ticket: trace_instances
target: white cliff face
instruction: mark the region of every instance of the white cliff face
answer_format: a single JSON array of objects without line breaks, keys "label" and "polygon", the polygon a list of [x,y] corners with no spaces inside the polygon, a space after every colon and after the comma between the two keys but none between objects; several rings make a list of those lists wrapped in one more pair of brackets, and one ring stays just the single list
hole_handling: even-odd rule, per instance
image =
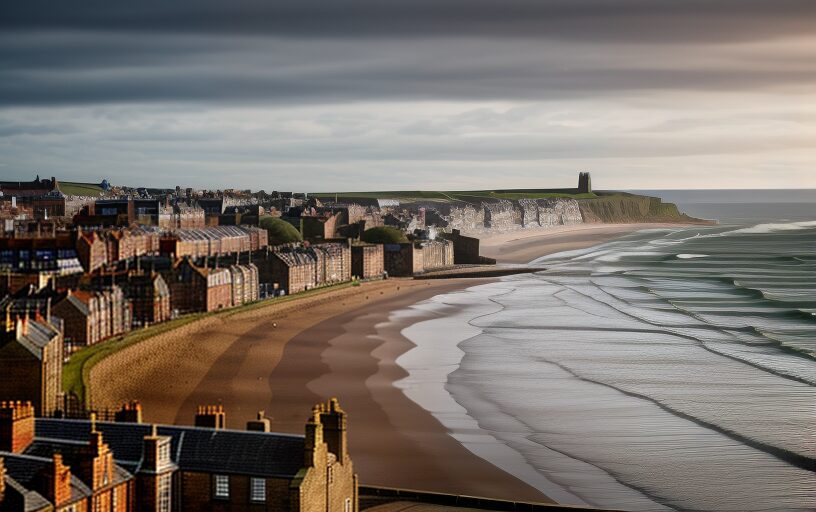
[{"label": "white cliff face", "polygon": [[462,233],[478,231],[484,229],[484,211],[469,205],[462,207],[457,207],[451,208],[449,216],[446,219],[449,223],[448,227],[452,229],[459,229]]},{"label": "white cliff face", "polygon": [[570,225],[584,223],[577,200],[571,199],[565,199],[558,198],[556,199],[546,199],[538,201],[539,217],[539,226]]},{"label": "white cliff face", "polygon": [[464,233],[504,232],[519,229],[571,225],[583,223],[583,218],[577,201],[569,198],[551,198],[549,199],[521,199],[516,202],[504,200],[482,204],[480,209],[469,206],[452,208],[446,218],[449,228],[459,230]]}]

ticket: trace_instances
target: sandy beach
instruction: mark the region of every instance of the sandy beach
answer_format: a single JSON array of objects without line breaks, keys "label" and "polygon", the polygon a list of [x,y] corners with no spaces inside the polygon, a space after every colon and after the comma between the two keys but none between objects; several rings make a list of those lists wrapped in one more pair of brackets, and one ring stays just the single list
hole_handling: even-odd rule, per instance
[{"label": "sandy beach", "polygon": [[[484,279],[425,280],[393,279],[349,287],[227,316],[209,317],[127,348],[97,364],[91,373],[90,396],[95,407],[115,407],[130,399],[142,401],[146,422],[191,424],[196,406],[203,404],[224,404],[229,428],[240,429],[262,409],[272,418],[273,430],[300,434],[312,404],[336,395],[349,414],[349,445],[362,483],[509,499],[547,501],[542,493],[473,454],[452,438],[439,421],[406,397],[393,383],[407,375],[394,361],[414,345],[399,333],[412,322],[390,319],[391,313],[439,294],[449,293],[488,281]],[[585,247],[646,226],[606,225],[555,230],[521,231],[484,240],[485,253],[505,262],[526,261],[554,252]]]},{"label": "sandy beach", "polygon": [[539,257],[565,251],[581,249],[593,246],[631,232],[646,229],[677,227],[677,224],[663,224],[652,223],[648,224],[585,224],[525,229],[481,237],[480,250],[483,256],[494,258],[500,263],[528,263]]}]

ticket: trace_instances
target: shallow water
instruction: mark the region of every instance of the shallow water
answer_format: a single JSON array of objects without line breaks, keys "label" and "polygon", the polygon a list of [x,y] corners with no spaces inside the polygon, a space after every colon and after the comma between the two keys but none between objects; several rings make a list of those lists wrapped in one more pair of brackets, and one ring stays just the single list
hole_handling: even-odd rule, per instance
[{"label": "shallow water", "polygon": [[814,510],[816,506],[816,355],[816,222],[804,221],[639,232],[591,249],[549,256],[537,261],[549,270],[434,298],[414,308],[437,313],[439,317],[417,323],[403,332],[419,346],[397,360],[411,375],[398,383],[410,398],[437,416],[466,447],[562,502],[636,510]]}]

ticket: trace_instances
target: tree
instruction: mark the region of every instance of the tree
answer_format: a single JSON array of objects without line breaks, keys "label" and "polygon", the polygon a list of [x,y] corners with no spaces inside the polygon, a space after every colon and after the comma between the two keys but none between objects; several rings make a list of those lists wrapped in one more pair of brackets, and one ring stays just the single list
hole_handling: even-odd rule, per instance
[{"label": "tree", "polygon": [[291,224],[278,218],[269,216],[264,216],[259,221],[259,226],[268,231],[268,241],[269,245],[277,245],[302,241],[302,237],[298,230]]},{"label": "tree", "polygon": [[402,231],[392,227],[386,226],[378,226],[366,230],[361,237],[364,242],[379,244],[390,244],[405,243],[409,241]]}]

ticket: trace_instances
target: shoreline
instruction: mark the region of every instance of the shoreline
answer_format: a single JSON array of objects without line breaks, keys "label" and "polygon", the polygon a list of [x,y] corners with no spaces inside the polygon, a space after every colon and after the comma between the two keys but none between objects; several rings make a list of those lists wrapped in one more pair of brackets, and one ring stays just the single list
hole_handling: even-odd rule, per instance
[{"label": "shoreline", "polygon": [[[170,424],[191,424],[196,406],[222,403],[227,411],[227,427],[240,429],[262,409],[271,417],[273,431],[301,434],[312,404],[335,395],[349,414],[349,443],[361,483],[532,501],[551,501],[544,494],[472,452],[453,437],[437,418],[408,398],[396,382],[409,375],[395,361],[415,346],[400,332],[421,320],[422,316],[393,314],[436,296],[496,280],[463,278],[430,280],[393,279],[370,282],[280,304],[272,303],[238,314],[205,318],[126,348],[97,363],[89,375],[94,407],[116,407],[133,398],[142,401],[145,421]],[[493,237],[487,246],[504,249],[505,254],[536,252],[535,257],[588,246],[581,233],[591,232],[593,245],[636,230],[667,227],[655,224],[586,226],[578,229],[540,230],[508,233]],[[557,243],[541,244],[557,236]]]},{"label": "shoreline", "polygon": [[[629,233],[650,229],[677,229],[692,226],[688,224],[656,223],[616,224],[605,224],[585,223],[587,224],[564,225],[545,228],[530,228],[480,236],[480,251],[483,256],[495,258],[498,263],[519,264],[530,264],[540,257],[560,252],[589,248]],[[544,241],[548,242],[545,248],[541,245]]]}]

